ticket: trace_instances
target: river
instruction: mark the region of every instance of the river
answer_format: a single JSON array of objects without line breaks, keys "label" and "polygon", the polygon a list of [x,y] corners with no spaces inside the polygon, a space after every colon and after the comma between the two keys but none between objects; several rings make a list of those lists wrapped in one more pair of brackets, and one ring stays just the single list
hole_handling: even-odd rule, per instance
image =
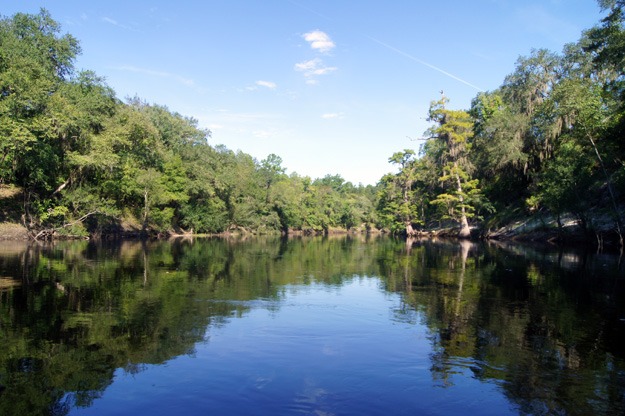
[{"label": "river", "polygon": [[314,238],[225,240],[212,238],[164,242],[60,242],[44,245],[0,241],[0,415],[390,415],[625,415],[625,260],[617,254],[521,245],[424,240],[418,241],[343,236],[330,238]]}]

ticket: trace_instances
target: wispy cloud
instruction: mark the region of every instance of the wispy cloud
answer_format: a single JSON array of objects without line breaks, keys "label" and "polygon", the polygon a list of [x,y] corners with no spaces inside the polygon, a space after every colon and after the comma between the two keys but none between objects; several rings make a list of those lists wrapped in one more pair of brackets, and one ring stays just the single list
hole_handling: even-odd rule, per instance
[{"label": "wispy cloud", "polygon": [[82,26],[88,19],[88,15],[84,12],[80,15],[79,19],[65,19],[63,23],[69,26]]},{"label": "wispy cloud", "polygon": [[337,113],[328,113],[322,114],[321,118],[330,120],[337,119],[342,119],[344,118],[344,114],[341,112]]},{"label": "wispy cloud", "polygon": [[433,65],[427,62],[417,58],[403,51],[370,36],[363,35],[368,38],[374,42],[407,58],[432,69],[444,75],[471,87],[479,91],[483,91],[481,88],[461,78],[444,70]]},{"label": "wispy cloud", "polygon": [[121,28],[125,30],[133,31],[137,32],[138,30],[129,26],[120,23],[114,19],[104,16],[106,17],[102,17],[102,21],[103,21],[114,26]]},{"label": "wispy cloud", "polygon": [[263,87],[270,89],[275,89],[277,88],[277,84],[276,83],[269,81],[259,80],[254,83],[258,86]]},{"label": "wispy cloud", "polygon": [[314,30],[303,35],[303,38],[310,44],[311,48],[320,52],[324,53],[328,52],[334,48],[335,46],[334,42],[331,39],[326,33],[319,30]]},{"label": "wispy cloud", "polygon": [[167,72],[154,70],[127,65],[112,68],[118,70],[138,73],[146,75],[164,78],[172,79],[182,84],[190,87],[195,85],[195,82],[191,79]]},{"label": "wispy cloud", "polygon": [[317,82],[316,77],[319,76],[328,74],[337,70],[337,67],[326,66],[320,58],[315,58],[310,60],[295,64],[294,68],[297,71],[302,72],[307,79],[307,83],[312,84],[316,84]]},{"label": "wispy cloud", "polygon": [[246,141],[252,138],[259,140],[264,140],[280,136],[286,136],[286,131],[283,124],[284,117],[281,113],[263,112],[241,112],[231,111],[227,109],[207,109],[200,109],[195,116],[199,121],[199,125],[205,128],[209,128],[213,133],[213,140],[221,141],[221,137],[226,137],[234,135],[244,137]]},{"label": "wispy cloud", "polygon": [[245,87],[245,90],[250,91],[255,91],[259,89],[260,88],[266,88],[271,90],[275,90],[277,88],[277,84],[275,82],[260,80],[258,80],[252,85]]}]

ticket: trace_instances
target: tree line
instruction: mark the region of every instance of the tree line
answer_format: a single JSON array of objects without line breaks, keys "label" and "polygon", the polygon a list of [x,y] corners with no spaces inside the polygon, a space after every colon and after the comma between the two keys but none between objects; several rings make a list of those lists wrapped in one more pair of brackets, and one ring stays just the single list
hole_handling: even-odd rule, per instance
[{"label": "tree line", "polygon": [[623,0],[599,0],[599,5],[608,15],[596,26],[583,32],[578,42],[566,45],[561,55],[542,49],[532,50],[531,55],[518,58],[513,74],[506,76],[500,88],[477,94],[468,110],[450,110],[445,96],[431,104],[428,119],[432,124],[418,153],[410,149],[393,154],[389,161],[399,167],[399,173],[384,176],[380,183],[379,211],[392,229],[412,235],[414,225],[428,226],[438,221],[452,220],[459,225],[461,237],[469,234],[469,219],[485,220],[484,228],[500,226],[516,215],[550,215],[561,230],[565,214],[572,217],[586,234],[607,233],[617,237],[623,246],[625,171],[625,21]]},{"label": "tree line", "polygon": [[515,71],[506,77],[498,89],[477,94],[468,110],[451,110],[445,96],[431,103],[427,119],[432,123],[419,150],[405,149],[388,158],[397,170],[382,177],[376,186],[356,186],[336,174],[314,179],[294,173],[287,175],[280,157],[272,153],[260,161],[243,152],[208,144],[211,132],[198,126],[197,120],[134,97],[121,101],[103,79],[92,71],[79,71],[73,66],[81,45],[71,34],[62,34],[59,25],[44,8],[37,14],[18,14],[0,19],[0,190],[15,196],[12,201],[5,197],[0,219],[24,223],[33,236],[101,234],[132,231],[141,234],[170,233],[219,233],[227,231],[327,233],[337,229],[386,229],[394,233],[412,235],[434,226],[455,225],[461,237],[469,236],[472,226],[480,224],[485,233],[521,215],[552,216],[561,229],[565,216],[572,216],[589,235],[605,229],[622,238],[625,217],[622,213],[625,184],[625,53],[624,0],[599,0],[599,5],[608,15],[558,54],[540,48],[517,60]]},{"label": "tree line", "polygon": [[314,179],[296,174],[286,175],[280,156],[272,154],[260,161],[241,151],[235,152],[223,146],[209,146],[210,131],[198,127],[197,121],[174,112],[161,105],[149,104],[137,97],[121,101],[103,79],[92,71],[77,71],[73,65],[80,48],[78,41],[69,34],[61,34],[59,24],[43,9],[36,15],[18,13],[0,21],[0,187],[21,190],[13,211],[4,214],[5,218],[22,222],[37,236],[109,233],[133,230],[145,234],[174,232],[218,233],[235,229],[254,232],[294,231],[315,233],[340,228],[366,227],[373,224],[375,190],[373,186],[355,186],[336,174]]}]

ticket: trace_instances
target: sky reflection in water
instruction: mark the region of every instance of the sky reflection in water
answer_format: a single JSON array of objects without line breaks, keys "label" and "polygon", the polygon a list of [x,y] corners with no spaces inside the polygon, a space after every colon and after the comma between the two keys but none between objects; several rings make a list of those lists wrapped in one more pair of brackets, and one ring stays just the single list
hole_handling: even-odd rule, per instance
[{"label": "sky reflection in water", "polygon": [[402,302],[401,295],[384,292],[380,279],[364,277],[351,279],[339,287],[316,284],[308,286],[289,285],[284,288],[283,299],[276,301],[247,301],[250,310],[240,318],[229,318],[225,324],[210,330],[206,342],[197,345],[193,355],[180,357],[158,366],[150,366],[134,376],[118,370],[114,383],[92,407],[76,414],[130,414],[134,412],[154,414],[198,414],[208,412],[216,414],[416,414],[462,414],[472,409],[480,414],[514,414],[494,383],[483,383],[473,378],[469,363],[458,360],[453,376],[453,388],[446,390],[431,377],[432,336],[424,324],[402,321],[399,311]]},{"label": "sky reflection in water", "polygon": [[581,251],[556,251],[522,247],[423,241],[406,244],[403,240],[345,238],[231,241],[212,239],[179,242],[59,243],[48,247],[0,243],[0,274],[3,284],[0,293],[0,415],[248,414],[383,415],[391,414],[460,415],[550,414],[599,415],[620,414],[625,410],[624,320],[623,265],[618,256]]}]

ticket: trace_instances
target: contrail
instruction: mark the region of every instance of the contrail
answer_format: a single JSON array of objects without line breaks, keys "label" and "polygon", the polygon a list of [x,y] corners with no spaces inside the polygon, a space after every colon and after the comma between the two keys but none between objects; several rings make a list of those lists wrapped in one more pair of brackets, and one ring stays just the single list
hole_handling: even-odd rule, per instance
[{"label": "contrail", "polygon": [[399,54],[420,64],[428,67],[445,75],[449,77],[473,88],[480,92],[484,90],[483,89],[448,72],[429,63],[419,59],[403,51],[396,48],[377,39],[367,35],[363,35],[374,42],[379,44]]},{"label": "contrail", "polygon": [[[422,65],[428,67],[453,79],[473,88],[479,92],[483,91],[483,89],[448,72],[429,63],[419,59],[407,53],[381,41],[365,34],[360,34],[363,36],[378,44]],[[316,11],[300,4],[292,0],[288,0],[288,2],[296,6],[321,17],[329,21],[333,21],[335,20]]]}]

